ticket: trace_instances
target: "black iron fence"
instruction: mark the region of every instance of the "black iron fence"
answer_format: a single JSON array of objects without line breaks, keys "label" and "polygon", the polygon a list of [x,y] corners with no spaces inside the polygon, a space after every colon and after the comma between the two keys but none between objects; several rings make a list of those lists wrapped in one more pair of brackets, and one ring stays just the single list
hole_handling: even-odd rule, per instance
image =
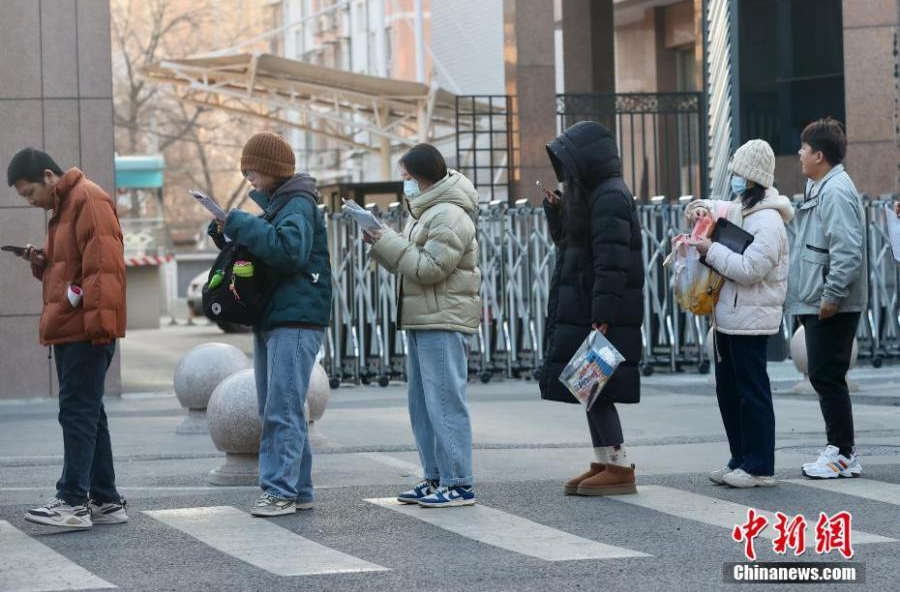
[{"label": "black iron fence", "polygon": [[514,136],[515,97],[507,95],[471,95],[456,97],[456,168],[471,180],[483,196],[495,200],[509,201],[511,195],[510,186],[517,153]]},{"label": "black iron fence", "polygon": [[705,195],[706,181],[706,160],[704,103],[702,93],[686,92],[682,93],[617,93],[561,94],[556,97],[560,131],[579,121],[588,120],[600,122],[616,132],[618,144],[623,162],[623,174],[637,198],[645,201],[653,196]]}]

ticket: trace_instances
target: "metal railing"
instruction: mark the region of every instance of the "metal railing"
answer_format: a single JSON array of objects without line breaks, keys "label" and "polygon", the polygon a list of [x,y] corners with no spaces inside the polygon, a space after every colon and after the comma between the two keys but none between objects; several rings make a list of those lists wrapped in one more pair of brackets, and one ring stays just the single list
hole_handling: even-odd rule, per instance
[{"label": "metal railing", "polygon": [[[496,375],[531,378],[543,363],[545,322],[550,283],[555,263],[555,251],[542,209],[522,200],[511,206],[499,201],[482,205],[478,222],[482,279],[482,323],[473,339],[469,370],[486,382]],[[405,332],[396,330],[397,313],[396,278],[369,259],[354,222],[339,212],[327,216],[334,275],[333,319],[326,342],[326,364],[330,375],[337,380],[364,384],[377,380],[382,384],[405,377]],[[682,312],[672,298],[670,273],[662,264],[670,249],[670,237],[684,231],[683,213],[687,197],[675,204],[660,198],[638,206],[642,229],[645,280],[642,369],[647,375],[657,368],[676,371],[695,366],[702,372],[710,370],[705,345],[709,320]],[[900,359],[900,265],[895,264],[890,250],[883,208],[894,196],[887,195],[866,202],[869,260],[870,300],[858,333],[860,357],[870,359],[876,367],[886,358]],[[405,222],[405,212],[398,206],[384,212],[373,211],[390,227],[399,230]],[[794,320],[786,316],[783,325],[785,338],[790,338]]]},{"label": "metal railing", "polygon": [[706,136],[703,94],[698,92],[680,92],[676,93],[601,93],[557,95],[557,112],[560,132],[579,121],[590,120],[599,122],[615,132],[622,160],[623,176],[636,195],[644,200],[656,195],[706,195]]},{"label": "metal railing", "polygon": [[517,149],[514,130],[515,97],[508,95],[470,95],[456,97],[456,169],[470,179],[483,196],[491,200],[509,200],[511,195],[511,182],[516,161]]}]

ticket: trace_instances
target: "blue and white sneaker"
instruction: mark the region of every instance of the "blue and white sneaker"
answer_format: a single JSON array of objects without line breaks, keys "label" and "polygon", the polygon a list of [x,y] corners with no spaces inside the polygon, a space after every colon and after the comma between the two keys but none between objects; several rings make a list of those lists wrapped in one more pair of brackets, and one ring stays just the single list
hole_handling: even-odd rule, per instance
[{"label": "blue and white sneaker", "polygon": [[434,493],[438,487],[438,483],[436,481],[424,480],[412,489],[399,494],[397,499],[400,503],[409,504],[416,504],[422,499]]},{"label": "blue and white sneaker", "polygon": [[418,502],[421,507],[430,508],[465,506],[475,505],[475,495],[473,487],[455,486],[453,487],[440,487],[432,494],[422,498]]}]

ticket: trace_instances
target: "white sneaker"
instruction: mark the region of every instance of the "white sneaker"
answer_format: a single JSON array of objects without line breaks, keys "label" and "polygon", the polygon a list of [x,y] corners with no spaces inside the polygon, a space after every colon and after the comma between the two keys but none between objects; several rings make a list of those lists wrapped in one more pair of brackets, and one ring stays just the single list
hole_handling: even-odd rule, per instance
[{"label": "white sneaker", "polygon": [[840,454],[838,448],[829,444],[820,454],[816,462],[804,464],[802,468],[803,475],[811,479],[849,478],[861,476],[862,468],[857,456],[853,453],[849,458]]},{"label": "white sneaker", "polygon": [[718,485],[724,485],[725,483],[723,477],[727,474],[732,472],[732,468],[726,467],[725,468],[713,471],[708,475],[710,481]]},{"label": "white sneaker", "polygon": [[816,461],[804,463],[802,466],[803,469],[817,465],[823,462],[827,462],[839,454],[839,448],[832,445],[828,445],[820,452]]},{"label": "white sneaker", "polygon": [[37,524],[73,529],[92,529],[92,520],[90,510],[86,504],[73,506],[60,499],[56,498],[42,507],[29,510],[25,515],[25,520]]},{"label": "white sneaker", "polygon": [[130,519],[125,511],[126,502],[124,499],[119,502],[115,502],[99,504],[95,501],[91,499],[90,506],[93,524],[119,524],[127,522]]},{"label": "white sneaker", "polygon": [[726,485],[737,488],[772,487],[776,485],[776,481],[774,477],[770,476],[764,476],[752,475],[739,468],[726,474],[721,478]]}]

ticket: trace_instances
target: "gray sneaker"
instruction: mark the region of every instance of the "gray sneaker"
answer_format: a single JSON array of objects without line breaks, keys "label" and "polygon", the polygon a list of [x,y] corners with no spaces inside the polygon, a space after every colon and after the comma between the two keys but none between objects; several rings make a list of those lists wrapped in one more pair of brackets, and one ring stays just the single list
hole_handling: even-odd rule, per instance
[{"label": "gray sneaker", "polygon": [[726,474],[730,473],[734,470],[726,466],[725,468],[713,471],[708,475],[710,481],[718,485],[723,485],[726,483],[723,479]]},{"label": "gray sneaker", "polygon": [[251,515],[259,517],[271,517],[292,514],[297,511],[297,505],[295,500],[280,498],[265,491],[258,499],[254,506],[250,510]]},{"label": "gray sneaker", "polygon": [[120,502],[100,503],[93,500],[89,501],[93,524],[119,524],[127,522],[129,518],[125,510],[126,502],[123,498]]}]

